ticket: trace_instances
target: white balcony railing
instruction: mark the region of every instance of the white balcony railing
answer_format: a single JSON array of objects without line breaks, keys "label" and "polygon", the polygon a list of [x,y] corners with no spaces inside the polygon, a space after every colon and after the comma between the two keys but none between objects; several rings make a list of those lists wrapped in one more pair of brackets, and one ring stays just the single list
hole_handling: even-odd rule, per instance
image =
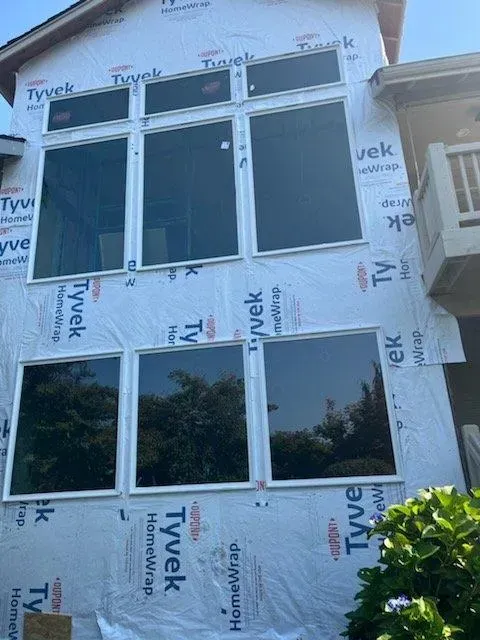
[{"label": "white balcony railing", "polygon": [[437,142],[428,147],[425,166],[415,197],[415,205],[418,229],[424,262],[428,260],[439,233],[444,230],[455,229],[470,225],[480,225],[480,143],[464,145],[448,146]]}]

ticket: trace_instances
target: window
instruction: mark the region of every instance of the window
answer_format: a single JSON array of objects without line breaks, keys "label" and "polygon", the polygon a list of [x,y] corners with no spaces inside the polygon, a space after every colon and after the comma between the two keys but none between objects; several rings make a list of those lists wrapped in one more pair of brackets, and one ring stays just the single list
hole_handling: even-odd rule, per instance
[{"label": "window", "polygon": [[361,241],[362,232],[345,107],[346,95],[338,48],[329,47],[268,60],[251,61],[237,68],[215,68],[172,77],[149,79],[141,92],[124,86],[52,99],[49,105],[43,167],[35,207],[35,244],[28,270],[28,282],[123,271],[127,263],[141,269],[175,267],[223,261],[269,253],[308,250],[326,245]]},{"label": "window", "polygon": [[112,270],[123,268],[127,158],[127,137],[46,150],[34,267],[34,279]]},{"label": "window", "polygon": [[129,117],[129,88],[124,88],[87,94],[50,101],[47,131],[51,131],[125,119]]},{"label": "window", "polygon": [[251,129],[258,251],[262,252],[354,240],[362,237],[343,101],[259,115],[251,118]]},{"label": "window", "polygon": [[341,78],[337,50],[332,50],[285,57],[269,61],[253,63],[247,66],[248,97],[258,96],[298,89],[340,82]]},{"label": "window", "polygon": [[169,80],[163,80],[147,84],[145,92],[145,111],[146,115],[220,103],[231,101],[230,82],[230,73],[228,69],[213,72],[190,75]]},{"label": "window", "polygon": [[245,482],[249,479],[243,359],[243,346],[219,346],[210,348],[186,349],[168,352],[141,354],[139,358],[138,425],[136,487],[155,487],[192,484]]},{"label": "window", "polygon": [[325,337],[264,342],[264,351],[269,434],[273,480],[286,480],[360,476],[395,475],[395,466],[384,387],[377,342],[376,333],[356,333]]},{"label": "window", "polygon": [[116,485],[117,430],[120,369],[120,356],[44,364],[29,364],[24,366],[18,419],[17,424],[10,490],[10,495],[107,490],[114,490]]},{"label": "window", "polygon": [[195,261],[223,256],[232,256],[238,253],[232,121],[217,122],[145,135],[143,225],[143,265]]}]

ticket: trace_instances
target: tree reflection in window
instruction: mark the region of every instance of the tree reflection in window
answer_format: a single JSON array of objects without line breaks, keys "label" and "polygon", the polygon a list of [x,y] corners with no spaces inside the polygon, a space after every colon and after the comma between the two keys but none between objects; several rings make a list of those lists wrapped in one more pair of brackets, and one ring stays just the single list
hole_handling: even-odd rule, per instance
[{"label": "tree reflection in window", "polygon": [[[384,388],[375,333],[365,333],[314,339],[265,343],[265,351],[268,401],[278,406],[278,414],[270,414],[270,440],[273,480],[388,475],[396,474]],[[370,370],[370,382],[362,378]],[[336,400],[328,396],[328,391],[335,395]],[[312,422],[316,414],[318,421]],[[284,366],[287,361],[291,367]]]},{"label": "tree reflection in window", "polygon": [[92,360],[24,366],[24,370],[11,487],[11,494],[109,489],[115,488],[115,480],[120,357],[112,357]]},{"label": "tree reflection in window", "polygon": [[137,486],[160,486],[249,481],[247,436],[242,346],[226,346],[213,348],[140,355],[137,461]]}]

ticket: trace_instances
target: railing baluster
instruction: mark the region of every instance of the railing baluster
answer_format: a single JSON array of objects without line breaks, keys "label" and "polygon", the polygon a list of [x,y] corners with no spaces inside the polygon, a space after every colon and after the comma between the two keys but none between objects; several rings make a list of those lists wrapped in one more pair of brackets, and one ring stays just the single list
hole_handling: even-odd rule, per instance
[{"label": "railing baluster", "polygon": [[[463,185],[469,209],[469,213],[474,213],[474,207],[467,174],[463,155],[459,154],[458,156]],[[459,206],[459,213],[462,213]]]},{"label": "railing baluster", "polygon": [[[478,197],[479,203],[480,201],[480,169],[477,154],[478,153],[472,152],[471,156],[472,158],[472,162],[474,170],[475,177]],[[478,210],[477,213],[479,212]]]}]

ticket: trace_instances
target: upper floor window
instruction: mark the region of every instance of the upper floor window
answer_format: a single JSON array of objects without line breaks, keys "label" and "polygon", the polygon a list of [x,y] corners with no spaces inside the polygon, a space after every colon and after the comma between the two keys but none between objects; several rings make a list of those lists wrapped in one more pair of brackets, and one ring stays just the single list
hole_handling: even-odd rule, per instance
[{"label": "upper floor window", "polygon": [[124,244],[127,149],[128,138],[113,139],[45,150],[45,155],[34,268],[34,279],[121,269],[124,263]]},{"label": "upper floor window", "polygon": [[[36,201],[34,261],[29,265],[29,280],[37,280],[124,270],[126,263],[145,269],[231,260],[238,257],[314,249],[326,245],[361,241],[362,229],[352,157],[347,99],[338,49],[328,48],[247,63],[246,67],[224,68],[147,81],[141,90],[120,87],[50,101],[47,139]],[[135,117],[128,120],[130,100]]]},{"label": "upper floor window", "polygon": [[49,107],[47,130],[53,131],[99,123],[116,121],[128,118],[129,114],[129,88],[117,89],[86,93],[82,95],[75,96],[52,100]]},{"label": "upper floor window", "polygon": [[142,265],[151,265],[203,260],[224,256],[236,256],[238,251],[232,120],[145,134],[143,209],[143,242]]},{"label": "upper floor window", "polygon": [[224,69],[219,71],[183,76],[173,79],[160,80],[146,84],[145,91],[145,114],[149,115],[227,102],[231,101],[230,76],[230,71]]},{"label": "upper floor window", "polygon": [[258,251],[270,251],[353,240],[361,238],[361,231],[356,192],[343,101],[280,111],[250,117],[252,147],[257,241]]},{"label": "upper floor window", "polygon": [[248,97],[260,96],[299,89],[336,83],[341,81],[340,67],[337,50],[318,51],[313,53],[288,56],[277,59],[251,63],[246,67],[248,91]]}]

